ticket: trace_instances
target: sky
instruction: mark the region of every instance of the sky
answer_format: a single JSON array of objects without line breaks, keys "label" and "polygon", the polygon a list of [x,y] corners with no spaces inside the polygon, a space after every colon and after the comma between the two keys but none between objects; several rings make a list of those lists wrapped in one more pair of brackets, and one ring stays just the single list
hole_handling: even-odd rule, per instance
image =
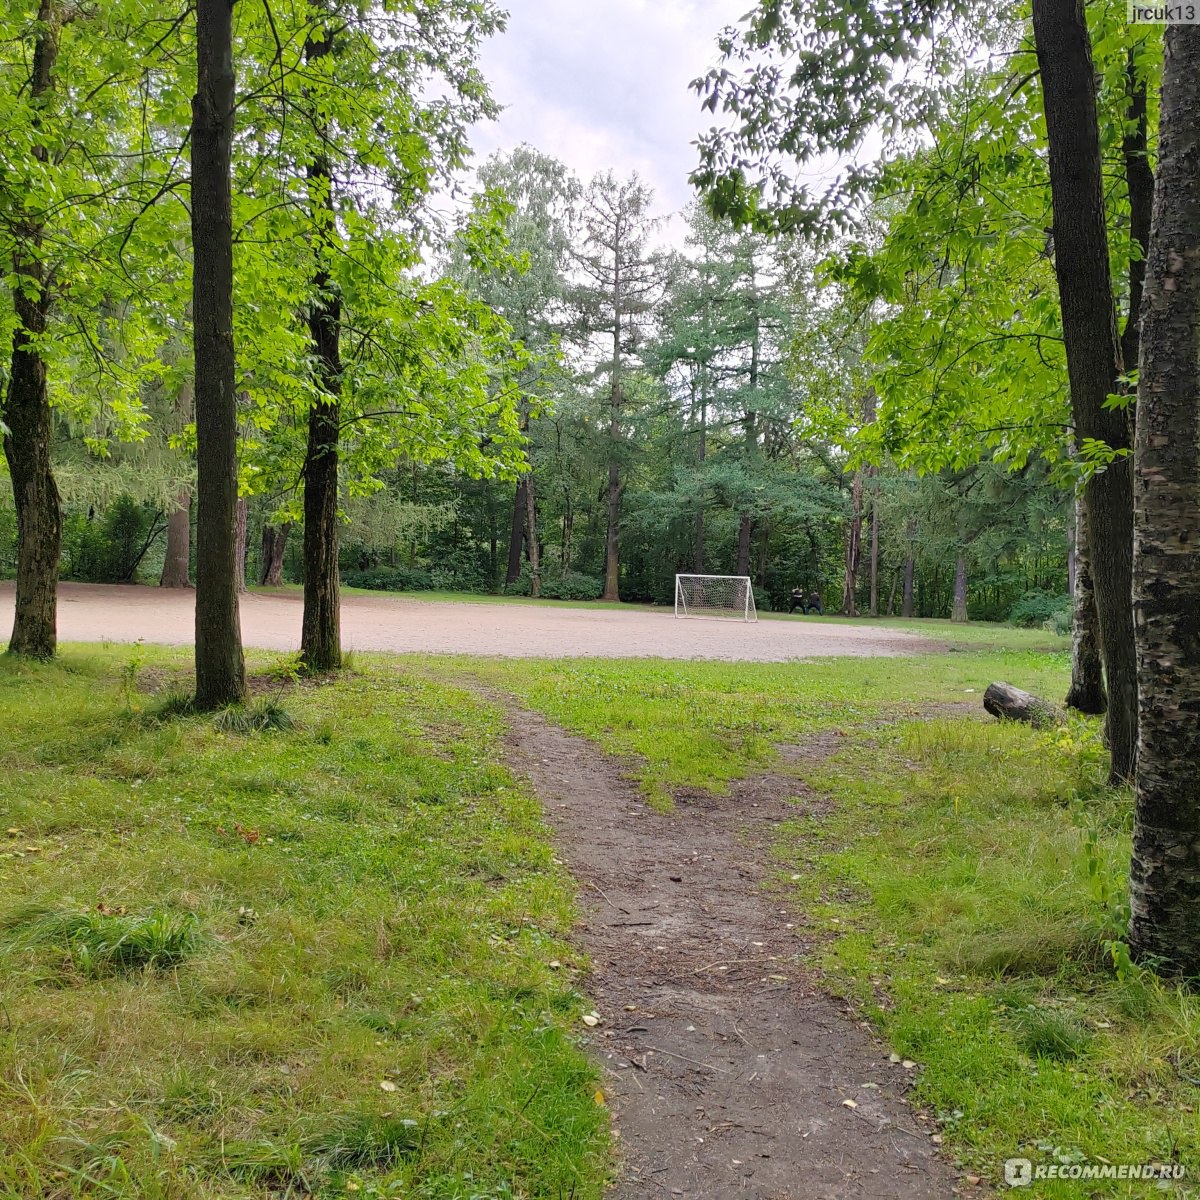
[{"label": "sky", "polygon": [[507,107],[497,122],[479,126],[472,137],[478,160],[526,142],[566,163],[585,183],[596,173],[612,168],[621,177],[636,171],[654,190],[660,214],[678,211],[694,198],[686,177],[698,160],[693,140],[714,122],[687,84],[717,62],[716,35],[752,7],[750,0],[501,0],[510,15],[507,32],[488,41],[479,64],[498,102]]}]

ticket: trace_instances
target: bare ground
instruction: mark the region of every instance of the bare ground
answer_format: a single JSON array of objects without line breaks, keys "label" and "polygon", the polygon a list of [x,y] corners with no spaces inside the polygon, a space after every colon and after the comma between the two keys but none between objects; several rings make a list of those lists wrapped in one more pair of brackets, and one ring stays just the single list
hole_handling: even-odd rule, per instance
[{"label": "bare ground", "polygon": [[[510,758],[541,796],[563,857],[580,884],[583,920],[577,937],[593,963],[586,986],[602,1017],[595,1041],[621,1149],[621,1173],[611,1200],[669,1197],[822,1200],[835,1197],[942,1198],[955,1194],[955,1173],[930,1140],[934,1130],[903,1098],[911,1077],[845,1009],[821,990],[804,964],[810,951],[803,914],[790,912],[783,897],[762,886],[777,823],[820,804],[797,779],[782,774],[744,783],[722,797],[701,793],[677,795],[674,813],[652,811],[614,762],[583,740],[508,702],[511,717]],[[791,747],[794,757],[823,755],[827,746]]]},{"label": "bare ground", "polygon": [[[523,657],[648,657],[750,661],[784,661],[817,656],[889,656],[919,654],[944,648],[917,636],[872,625],[828,624],[802,617],[746,624],[735,621],[675,620],[671,612],[560,607],[551,603],[525,605],[417,600],[382,596],[344,596],[342,604],[343,645],[354,650]],[[194,627],[194,592],[133,586],[62,584],[59,593],[59,637],[64,641],[154,642],[175,645],[191,645]],[[299,649],[302,603],[299,593],[243,594],[241,605],[243,637],[246,646],[287,651]],[[11,629],[13,598],[12,583],[0,584],[0,639]]]}]

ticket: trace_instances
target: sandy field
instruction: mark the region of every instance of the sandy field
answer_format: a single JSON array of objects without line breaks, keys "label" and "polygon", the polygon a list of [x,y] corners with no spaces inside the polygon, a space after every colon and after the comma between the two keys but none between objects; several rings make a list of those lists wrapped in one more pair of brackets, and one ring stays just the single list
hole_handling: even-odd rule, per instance
[{"label": "sandy field", "polygon": [[[921,637],[875,626],[826,623],[801,617],[748,624],[724,620],[676,620],[671,612],[560,607],[556,605],[416,600],[397,596],[344,596],[341,626],[344,648],[355,650],[521,657],[649,657],[743,661],[783,661],[818,656],[899,656],[939,649]],[[194,593],[149,587],[66,584],[60,586],[58,628],[61,641],[148,642],[186,646],[193,641]],[[299,593],[248,594],[241,599],[243,640],[248,647],[283,650],[298,649],[302,606]],[[6,639],[12,623],[13,584],[3,582],[0,586],[0,638]]]}]

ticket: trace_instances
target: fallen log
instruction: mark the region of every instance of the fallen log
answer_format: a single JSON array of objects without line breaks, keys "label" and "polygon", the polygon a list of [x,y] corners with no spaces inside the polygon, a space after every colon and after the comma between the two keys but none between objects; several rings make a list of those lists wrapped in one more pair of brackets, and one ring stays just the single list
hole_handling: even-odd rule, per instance
[{"label": "fallen log", "polygon": [[1061,723],[1064,717],[1060,709],[1052,703],[1003,682],[992,682],[984,693],[983,703],[987,712],[1001,720],[1015,720],[1031,724],[1035,728],[1043,728]]}]

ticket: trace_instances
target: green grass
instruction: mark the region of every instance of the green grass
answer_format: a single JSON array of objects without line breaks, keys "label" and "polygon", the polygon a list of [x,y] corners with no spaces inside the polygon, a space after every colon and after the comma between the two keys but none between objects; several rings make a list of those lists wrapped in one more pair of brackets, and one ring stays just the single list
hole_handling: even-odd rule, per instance
[{"label": "green grass", "polygon": [[774,765],[779,745],[797,744],[816,733],[831,730],[847,732],[867,723],[904,714],[916,715],[934,705],[981,706],[984,689],[997,678],[1042,694],[1060,694],[1067,652],[1048,654],[1019,649],[909,659],[849,658],[783,663],[725,663],[657,660],[446,660],[450,674],[465,670],[514,691],[563,726],[593,739],[610,752],[633,760],[647,793],[656,804],[669,804],[671,790],[683,787],[720,788],[731,780]]},{"label": "green grass", "polygon": [[[1200,1000],[1128,966],[1115,970],[1111,944],[1122,932],[1132,798],[1104,787],[1104,754],[1095,722],[1077,721],[1046,734],[984,717],[978,705],[987,682],[998,677],[1050,697],[1065,692],[1068,665],[1064,653],[986,649],[900,660],[842,660],[785,665],[603,662],[475,664],[474,670],[630,762],[652,802],[666,803],[676,787],[712,786],[772,768],[797,774],[797,794],[830,799],[781,829],[774,886],[807,914],[812,963],[829,989],[852,1000],[913,1070],[915,1099],[939,1124],[946,1146],[966,1169],[998,1184],[1004,1159],[1021,1154],[1036,1161],[1181,1162],[1200,1174]],[[1033,1195],[1144,1195],[1154,1184],[1064,1181],[1034,1184]],[[832,757],[780,764],[775,747],[836,729]]]},{"label": "green grass", "polygon": [[194,715],[180,699],[187,659],[171,651],[71,649],[54,665],[0,664],[0,1196],[11,1200],[88,1197],[202,1200],[283,1197],[599,1197],[607,1166],[607,1114],[594,1102],[595,1075],[575,1033],[585,1002],[573,984],[581,964],[563,939],[572,922],[572,885],[552,856],[536,802],[497,764],[501,716],[469,693],[381,660],[362,663],[344,682],[296,687],[263,679],[264,694],[242,714]]}]

